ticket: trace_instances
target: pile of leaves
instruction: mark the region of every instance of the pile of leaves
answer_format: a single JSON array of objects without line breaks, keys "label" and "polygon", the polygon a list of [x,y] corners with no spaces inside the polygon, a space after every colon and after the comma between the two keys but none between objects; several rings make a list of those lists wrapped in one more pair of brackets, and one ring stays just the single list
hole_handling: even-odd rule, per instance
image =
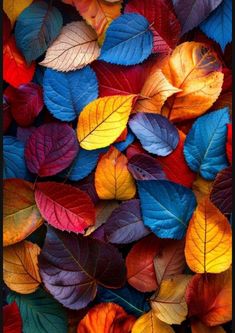
[{"label": "pile of leaves", "polygon": [[4,95],[3,99],[4,151],[4,218],[3,225],[4,303],[4,333],[129,333],[171,333],[175,332],[210,333],[231,332],[231,166],[232,162],[231,93],[232,76],[231,71],[231,0],[131,0],[127,1],[105,0],[65,0],[59,1],[3,0],[4,38],[3,57]]}]

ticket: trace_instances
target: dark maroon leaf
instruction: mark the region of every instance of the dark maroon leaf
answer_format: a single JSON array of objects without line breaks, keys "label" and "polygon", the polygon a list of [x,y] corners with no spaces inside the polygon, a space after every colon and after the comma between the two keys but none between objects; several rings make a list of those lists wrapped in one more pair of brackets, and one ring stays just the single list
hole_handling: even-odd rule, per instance
[{"label": "dark maroon leaf", "polygon": [[74,183],[73,185],[81,190],[85,192],[89,195],[95,205],[96,204],[99,202],[99,198],[95,188],[94,181],[94,173],[92,173],[84,179],[79,182],[78,184]]},{"label": "dark maroon leaf", "polygon": [[49,176],[54,175],[58,173],[68,167],[76,156],[78,151],[78,144],[74,130],[68,125],[63,123],[62,123],[49,123],[41,126],[35,130],[31,136],[30,136],[25,149],[25,157],[28,169],[33,173],[37,174],[41,177]]},{"label": "dark maroon leaf", "polygon": [[145,154],[137,154],[133,156],[132,156],[128,162],[128,168],[132,175],[136,180],[154,180],[166,179],[166,176],[157,160],[152,157]]},{"label": "dark maroon leaf", "polygon": [[124,286],[126,279],[126,272],[123,258],[116,248],[109,244],[106,244],[91,238],[59,231],[48,226],[48,230],[43,249],[39,257],[40,274],[46,287],[55,298],[66,307],[77,310],[85,307],[91,301],[95,298],[98,284],[108,288],[118,288]]},{"label": "dark maroon leaf", "polygon": [[145,227],[142,220],[140,209],[140,203],[138,199],[133,199],[123,203],[117,208],[113,211],[107,222],[103,225],[104,229],[105,237],[106,241],[117,244],[127,244],[136,241],[149,234],[150,230]]},{"label": "dark maroon leaf", "polygon": [[173,0],[173,4],[178,18],[181,23],[182,33],[182,35],[197,26],[208,17],[211,12],[223,1],[221,0],[189,0],[185,1],[179,0]]},{"label": "dark maroon leaf", "polygon": [[3,332],[6,333],[21,333],[22,331],[22,321],[19,309],[15,301],[12,303],[3,307]]},{"label": "dark maroon leaf", "polygon": [[2,25],[3,29],[3,44],[5,44],[10,36],[11,32],[11,24],[10,20],[5,12],[3,10],[3,27]]},{"label": "dark maroon leaf", "polygon": [[10,106],[7,101],[7,100],[4,95],[3,98],[3,133],[5,134],[9,128],[13,119],[12,118]]},{"label": "dark maroon leaf", "polygon": [[19,127],[18,125],[17,132],[17,137],[18,139],[26,144],[26,143],[28,139],[31,135],[36,129],[37,128],[33,126],[25,128],[26,127]]},{"label": "dark maroon leaf", "polygon": [[232,212],[232,168],[231,166],[227,168],[218,173],[214,182],[210,196],[211,200],[214,204],[224,215],[229,216]]},{"label": "dark maroon leaf", "polygon": [[10,86],[5,90],[5,93],[9,102],[11,106],[11,110],[13,117],[19,126],[26,127],[32,125],[35,119],[41,111],[44,105],[43,101],[42,88],[38,85],[32,82],[21,85],[17,88]]}]

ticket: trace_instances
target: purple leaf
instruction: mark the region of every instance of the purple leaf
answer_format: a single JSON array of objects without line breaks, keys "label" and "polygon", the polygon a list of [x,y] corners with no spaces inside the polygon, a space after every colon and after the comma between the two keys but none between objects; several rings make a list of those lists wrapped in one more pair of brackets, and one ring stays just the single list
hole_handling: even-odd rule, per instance
[{"label": "purple leaf", "polygon": [[43,249],[39,257],[39,263],[40,273],[45,286],[54,297],[56,299],[66,307],[77,310],[85,307],[91,301],[95,298],[97,290],[97,283],[108,288],[118,288],[124,286],[126,279],[126,273],[123,258],[116,248],[109,244],[105,244],[97,240],[90,238],[59,231],[48,226],[47,233]]},{"label": "purple leaf", "polygon": [[117,244],[127,244],[136,241],[149,234],[150,230],[145,227],[142,220],[140,209],[140,203],[138,199],[134,199],[122,203],[119,207],[114,210],[109,218],[105,224],[103,225],[105,236],[106,241]]},{"label": "purple leaf", "polygon": [[128,168],[132,175],[136,180],[155,180],[166,179],[166,176],[157,160],[152,157],[145,154],[136,154],[130,158],[128,164]]}]

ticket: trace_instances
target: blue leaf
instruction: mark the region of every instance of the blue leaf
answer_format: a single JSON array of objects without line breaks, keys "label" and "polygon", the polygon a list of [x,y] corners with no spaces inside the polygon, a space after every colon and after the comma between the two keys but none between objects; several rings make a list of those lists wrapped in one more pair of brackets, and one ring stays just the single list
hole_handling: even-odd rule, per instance
[{"label": "blue leaf", "polygon": [[135,137],[134,136],[132,132],[130,131],[129,130],[126,138],[124,141],[118,142],[113,144],[118,150],[122,152],[123,151],[130,145],[133,143]]},{"label": "blue leaf", "polygon": [[228,43],[233,41],[232,40],[232,1],[230,0],[223,0],[221,4],[212,13],[200,26],[201,29],[206,35],[214,40],[219,43],[223,51]]},{"label": "blue leaf", "polygon": [[86,105],[98,97],[98,84],[95,72],[88,66],[87,67],[73,72],[69,72],[65,73],[56,71],[48,68],[45,72],[43,84],[44,92],[44,100],[47,107],[54,117],[60,120],[65,121],[70,121],[74,120]]},{"label": "blue leaf", "polygon": [[14,137],[10,136],[4,136],[3,139],[3,178],[5,179],[12,178],[16,178],[29,179],[29,173],[26,166],[24,155],[24,143],[20,141]]},{"label": "blue leaf", "polygon": [[148,181],[137,181],[141,205],[141,208],[144,224],[148,227],[160,238],[166,238],[181,239],[185,234],[187,227],[189,221],[196,206],[196,200],[192,191],[184,186],[165,180],[152,180]]},{"label": "blue leaf", "polygon": [[117,304],[121,306],[125,309],[128,314],[131,314],[137,317],[141,316],[142,315],[146,312],[150,310],[150,308],[146,300],[146,295],[136,290],[127,284],[124,288],[116,289],[109,289],[99,286],[98,288],[97,297],[97,301],[100,302],[112,302]]},{"label": "blue leaf", "polygon": [[178,131],[174,125],[166,118],[162,116],[157,114],[138,113],[129,121],[129,125],[131,129],[140,141],[144,149],[149,152],[161,156],[166,156],[170,154],[176,147],[179,141],[179,136]]},{"label": "blue leaf", "polygon": [[184,155],[188,165],[194,172],[199,172],[204,179],[213,180],[218,172],[228,166],[225,147],[227,134],[227,123],[229,123],[229,112],[227,107],[219,110],[209,113],[200,117],[196,120],[186,138],[184,146]]},{"label": "blue leaf", "polygon": [[146,18],[138,14],[133,13],[129,14],[125,14],[120,16],[111,23],[107,30],[105,39],[103,45],[101,49],[101,54],[99,59],[110,63],[122,65],[134,65],[142,62],[151,54],[153,43],[153,37],[152,33],[149,28],[149,23]]},{"label": "blue leaf", "polygon": [[57,8],[51,6],[44,1],[40,1],[32,4],[25,9],[19,16],[16,23],[15,33],[16,43],[19,49],[20,49],[28,63],[36,59],[42,55],[46,51],[49,46],[55,39],[58,35],[62,27],[63,21],[61,14]]}]

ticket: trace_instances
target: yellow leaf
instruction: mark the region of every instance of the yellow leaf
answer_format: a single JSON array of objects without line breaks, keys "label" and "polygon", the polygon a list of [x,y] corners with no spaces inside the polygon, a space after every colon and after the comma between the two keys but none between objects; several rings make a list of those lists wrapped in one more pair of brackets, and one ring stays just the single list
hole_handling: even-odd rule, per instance
[{"label": "yellow leaf", "polygon": [[190,221],[186,236],[185,256],[187,263],[191,270],[197,273],[219,273],[225,271],[230,267],[232,258],[232,234],[231,227],[227,219],[211,202],[208,197],[206,197],[200,201]]},{"label": "yellow leaf", "polygon": [[95,174],[95,187],[98,195],[100,199],[105,200],[115,199],[118,200],[125,200],[132,199],[136,192],[136,188],[134,180],[132,176],[127,167],[127,163],[128,161],[125,155],[124,155],[114,147],[111,147],[109,151],[102,157],[98,163],[97,168]]},{"label": "yellow leaf", "polygon": [[163,105],[167,98],[176,93],[182,90],[181,89],[176,88],[170,84],[158,66],[153,66],[149,75],[142,89],[136,106],[136,110],[140,112],[155,113],[161,113],[161,109]]},{"label": "yellow leaf", "polygon": [[161,67],[163,73],[172,85],[182,90],[182,91],[169,98],[168,99],[162,109],[162,114],[173,121],[180,121],[197,117],[206,112],[214,103],[220,94],[223,82],[224,75],[221,71],[221,64],[214,50],[202,43],[192,42],[186,42],[179,45],[168,59],[164,61]]},{"label": "yellow leaf", "polygon": [[192,322],[191,327],[192,333],[226,333],[224,329],[220,326],[208,327],[201,322],[197,320]]},{"label": "yellow leaf", "polygon": [[160,290],[152,297],[151,304],[152,309],[155,315],[162,321],[168,324],[179,324],[186,319],[188,311],[187,305],[185,299],[185,292],[186,288],[191,276],[187,275],[179,274],[181,275],[176,275],[170,278],[163,280],[160,286]]},{"label": "yellow leaf", "polygon": [[198,204],[203,197],[208,196],[209,196],[210,192],[212,187],[213,181],[210,181],[206,180],[199,175],[197,175],[197,179],[195,180],[193,184],[192,189],[196,197]]},{"label": "yellow leaf", "polygon": [[136,95],[127,95],[125,96],[110,96],[96,99],[87,105],[83,110],[80,115],[78,120],[78,124],[77,133],[79,142],[81,147],[87,150],[93,150],[98,148],[102,148],[110,145],[119,137],[122,132],[126,127],[130,113],[131,113],[133,100]]},{"label": "yellow leaf", "polygon": [[153,311],[152,310],[147,313],[143,315],[138,319],[137,320],[134,325],[131,332],[134,333],[158,333],[156,332],[163,333],[174,333],[174,332],[173,328],[169,325],[161,321],[155,316]]},{"label": "yellow leaf", "polygon": [[26,8],[34,1],[32,0],[4,0],[3,3],[3,8],[5,12],[9,18],[11,22],[12,26],[13,26],[17,18],[25,8]]},{"label": "yellow leaf", "polygon": [[48,49],[44,60],[39,64],[47,67],[52,68],[59,71],[65,72],[74,70],[79,69],[85,66],[93,61],[99,57],[100,51],[97,40],[97,36],[94,30],[84,22],[80,21],[76,21],[68,24],[62,29],[60,34],[57,38]]},{"label": "yellow leaf", "polygon": [[34,197],[33,185],[29,182],[20,179],[16,179],[7,179],[4,181],[3,194],[3,246],[7,246],[19,242],[23,240],[40,226],[44,222],[39,211],[37,208]]},{"label": "yellow leaf", "polygon": [[24,241],[17,244],[9,246],[4,248],[3,253],[3,273],[4,281],[9,288],[14,291],[24,294],[29,294],[35,291],[38,287],[41,282],[38,265],[38,256],[40,252],[40,247],[36,244],[26,241]]}]

